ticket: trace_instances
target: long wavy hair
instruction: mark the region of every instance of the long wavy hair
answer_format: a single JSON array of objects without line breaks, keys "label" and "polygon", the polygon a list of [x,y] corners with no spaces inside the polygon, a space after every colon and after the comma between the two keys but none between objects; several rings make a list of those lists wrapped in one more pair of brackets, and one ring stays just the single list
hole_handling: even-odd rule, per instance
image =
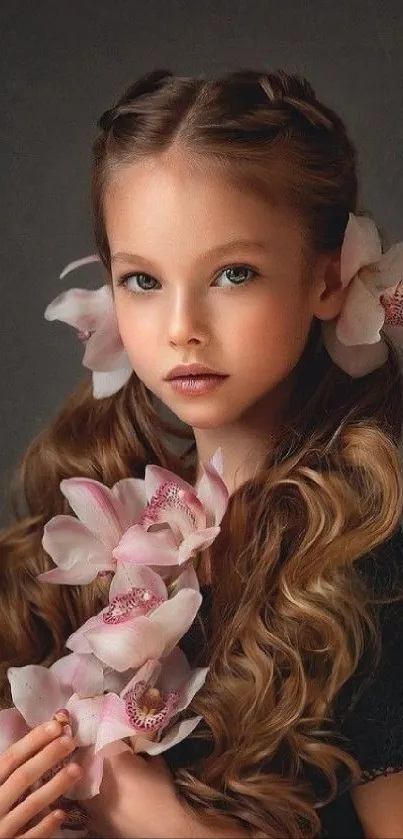
[{"label": "long wavy hair", "polygon": [[[335,794],[340,768],[356,779],[360,770],[342,741],[330,736],[337,693],[357,668],[367,642],[377,644],[377,628],[369,590],[357,568],[357,560],[366,558],[398,528],[403,508],[402,480],[398,451],[403,413],[400,363],[392,346],[384,367],[360,379],[352,379],[333,364],[323,346],[319,321],[314,320],[307,344],[295,372],[295,386],[286,407],[277,438],[256,475],[233,493],[218,538],[212,547],[212,615],[204,656],[211,668],[205,685],[193,700],[190,710],[204,715],[201,735],[210,742],[207,756],[176,771],[177,789],[199,813],[232,815],[245,827],[272,836],[314,837],[320,829],[318,807]],[[103,199],[110,175],[119,167],[177,146],[193,156],[195,165],[218,166],[237,186],[292,205],[300,214],[308,256],[340,249],[350,211],[359,214],[355,149],[338,114],[318,101],[309,81],[298,75],[241,70],[215,80],[180,77],[159,69],[138,79],[101,118],[93,147],[92,202],[97,251],[109,272],[110,256],[103,215]],[[103,578],[83,587],[38,584],[35,576],[53,565],[41,546],[44,524],[57,514],[71,512],[58,487],[62,479],[82,474],[111,486],[122,477],[143,475],[147,463],[158,463],[193,482],[197,458],[192,430],[167,422],[151,394],[134,373],[123,389],[114,396],[95,401],[89,379],[83,380],[52,421],[29,446],[14,475],[11,492],[15,521],[1,533],[0,612],[1,685],[3,704],[9,704],[6,668],[35,662],[49,664],[64,653],[66,636],[106,603],[107,591]],[[317,770],[328,786],[327,799],[315,800],[307,769]]]}]

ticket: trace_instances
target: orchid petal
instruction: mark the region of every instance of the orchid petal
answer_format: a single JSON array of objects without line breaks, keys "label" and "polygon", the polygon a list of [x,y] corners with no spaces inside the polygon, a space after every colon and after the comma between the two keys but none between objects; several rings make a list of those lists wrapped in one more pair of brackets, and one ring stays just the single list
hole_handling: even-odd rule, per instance
[{"label": "orchid petal", "polygon": [[376,344],[370,344],[354,346],[347,346],[338,340],[336,333],[335,321],[322,322],[322,331],[324,343],[327,351],[329,355],[336,364],[349,375],[353,378],[358,378],[366,375],[372,372],[386,362],[388,355],[388,347],[383,339]]},{"label": "orchid petal", "polygon": [[175,690],[181,690],[182,686],[186,683],[192,671],[186,655],[180,647],[176,646],[163,660],[159,682],[160,687],[163,692],[169,692]]},{"label": "orchid petal", "polygon": [[194,532],[183,541],[178,550],[177,563],[181,565],[200,551],[210,546],[214,541],[220,532],[220,527],[218,526]]},{"label": "orchid petal", "polygon": [[203,504],[207,514],[207,525],[219,525],[227,509],[229,497],[229,492],[224,482],[218,473],[210,463],[203,465],[204,472],[196,488],[198,496]]},{"label": "orchid petal", "polygon": [[105,699],[105,695],[82,699],[73,694],[65,706],[71,715],[72,719],[73,733],[79,747],[80,746],[88,746],[96,743],[97,733],[98,727],[102,718]]},{"label": "orchid petal", "polygon": [[93,581],[98,575],[99,571],[104,570],[91,566],[89,563],[85,568],[78,563],[70,569],[66,570],[56,568],[38,575],[36,578],[42,582],[53,584],[84,585]]},{"label": "orchid petal", "polygon": [[205,683],[209,668],[194,668],[189,678],[184,686],[182,687],[180,701],[174,713],[178,713],[188,707],[193,698]]},{"label": "orchid petal", "polygon": [[201,501],[194,490],[191,492],[180,491],[179,496],[180,500],[184,503],[190,512],[191,517],[189,522],[189,513],[185,519],[185,527],[181,528],[184,539],[195,529],[204,529],[207,523],[206,511]]},{"label": "orchid petal", "polygon": [[92,378],[93,384],[93,395],[95,399],[100,399],[108,397],[118,392],[129,380],[133,373],[133,368],[129,361],[126,362],[122,361],[121,367],[110,372],[93,372]]},{"label": "orchid petal", "polygon": [[28,725],[32,728],[51,718],[56,711],[66,705],[70,692],[60,684],[55,675],[48,668],[38,665],[29,665],[21,667],[12,667],[8,669],[7,674],[11,689],[11,693],[14,705],[24,717]]},{"label": "orchid petal", "polygon": [[135,588],[144,588],[150,591],[157,597],[166,600],[168,596],[167,589],[161,577],[150,568],[144,565],[137,565],[126,563],[120,563],[111,583],[109,594],[109,601],[120,594],[124,594]]},{"label": "orchid petal", "polygon": [[108,693],[115,693],[119,695],[121,692],[133,677],[136,671],[132,668],[123,672],[119,673],[111,668],[106,668],[104,672],[104,691]]},{"label": "orchid petal", "polygon": [[144,752],[150,755],[157,755],[169,749],[186,738],[197,726],[202,719],[201,715],[196,717],[182,721],[174,725],[170,730],[159,742],[149,741],[144,737],[140,736],[133,738],[133,745],[136,753]]},{"label": "orchid petal", "polygon": [[374,344],[379,341],[381,329],[385,319],[385,310],[375,295],[376,291],[375,287],[372,294],[369,288],[357,275],[352,282],[343,308],[337,320],[336,334],[339,341],[348,346],[355,346],[363,344]]},{"label": "orchid petal", "polygon": [[105,664],[120,672],[127,670],[132,667],[139,667],[149,658],[159,658],[164,649],[164,639],[163,634],[165,627],[158,622],[151,623],[151,618],[158,612],[158,608],[148,617],[141,616],[117,625],[105,625],[89,630],[86,634],[86,639],[89,643],[94,654]]},{"label": "orchid petal", "polygon": [[45,319],[49,321],[59,320],[83,332],[96,330],[100,322],[104,319],[110,305],[110,289],[105,285],[95,290],[90,290],[79,288],[73,288],[58,295],[47,307],[44,314]]},{"label": "orchid petal", "polygon": [[103,669],[100,663],[91,656],[72,653],[65,656],[57,661],[50,667],[50,671],[55,675],[62,687],[62,688],[83,698],[102,694],[104,680]]},{"label": "orchid petal", "polygon": [[59,568],[68,570],[77,564],[87,564],[88,560],[95,558],[102,568],[110,559],[110,554],[92,531],[80,520],[70,515],[55,515],[44,527],[42,542],[43,548],[52,558]]},{"label": "orchid petal", "polygon": [[168,600],[150,614],[148,620],[153,624],[158,625],[161,629],[164,641],[163,653],[155,654],[153,657],[159,657],[163,654],[165,656],[169,654],[173,648],[183,636],[192,624],[202,601],[202,597],[200,593],[196,591],[187,589],[179,590],[177,595],[170,600]]},{"label": "orchid petal", "polygon": [[137,683],[142,681],[147,683],[150,687],[154,687],[160,676],[162,670],[162,666],[160,661],[156,659],[148,659],[137,671],[126,685],[120,694],[120,698],[124,700],[127,694],[131,692]]},{"label": "orchid petal", "polygon": [[87,638],[87,632],[92,629],[104,626],[103,615],[107,610],[106,606],[101,612],[96,615],[91,617],[80,627],[69,636],[66,641],[65,644],[67,648],[73,650],[75,654],[85,655],[92,654],[92,648]]},{"label": "orchid petal", "polygon": [[171,588],[170,597],[175,595],[182,589],[186,588],[190,588],[200,592],[200,586],[196,571],[193,566],[194,565],[189,565],[178,577],[174,582]]},{"label": "orchid petal", "polygon": [[99,539],[106,547],[111,549],[117,545],[122,534],[122,529],[119,521],[117,501],[108,487],[96,480],[83,477],[63,479],[60,484],[60,488],[76,515]]},{"label": "orchid petal", "polygon": [[124,478],[115,483],[112,489],[112,495],[116,498],[119,503],[120,513],[120,519],[123,531],[127,530],[129,527],[138,522],[144,511],[147,501],[146,497],[145,484],[144,479],[128,478]]},{"label": "orchid petal", "polygon": [[119,333],[113,301],[111,297],[110,304],[110,308],[92,335],[87,339],[82,363],[86,368],[99,372],[111,372],[121,367],[123,353],[127,357],[126,352]]},{"label": "orchid petal", "polygon": [[82,258],[73,261],[67,264],[59,276],[60,279],[62,279],[69,273],[81,267],[90,263],[97,262],[101,262],[100,257],[96,254],[92,254]]},{"label": "orchid petal", "polygon": [[382,253],[382,247],[377,228],[374,222],[370,218],[358,216],[350,213],[348,223],[345,231],[343,244],[341,249],[340,272],[341,283],[343,287],[347,286],[349,282],[357,273],[363,267],[378,262]]},{"label": "orchid petal", "polygon": [[163,668],[159,680],[160,689],[165,693],[170,691],[175,690],[180,692],[180,700],[178,705],[175,710],[175,714],[177,714],[189,705],[194,695],[198,692],[205,682],[209,668],[197,668],[191,669],[185,654],[179,647],[175,647],[169,656],[163,660]]},{"label": "orchid petal", "polygon": [[15,742],[20,739],[28,733],[30,729],[21,713],[16,708],[12,708],[8,709],[0,710],[0,755]]},{"label": "orchid petal", "polygon": [[119,562],[140,564],[145,565],[176,565],[178,560],[177,549],[170,531],[166,531],[158,533],[147,531],[141,526],[137,524],[128,529],[112,552],[112,557]]},{"label": "orchid petal", "polygon": [[104,697],[104,704],[102,718],[99,723],[95,748],[95,752],[98,752],[106,746],[116,741],[132,735],[134,730],[127,715],[124,701],[119,697],[114,694],[109,694]]},{"label": "orchid petal", "polygon": [[177,488],[189,492],[194,493],[194,488],[187,482],[171,471],[156,465],[152,464],[146,466],[144,479],[147,499],[149,502],[152,498],[164,484],[175,484]]},{"label": "orchid petal", "polygon": [[94,753],[96,747],[92,746],[79,748],[74,754],[74,762],[79,764],[83,770],[83,775],[68,791],[64,793],[65,797],[71,800],[82,800],[92,798],[98,794],[102,783],[103,771],[104,755]]},{"label": "orchid petal", "polygon": [[210,459],[209,463],[215,470],[222,479],[223,475],[223,456],[221,447],[218,447],[214,454]]},{"label": "orchid petal", "polygon": [[190,534],[193,529],[206,526],[206,519],[204,510],[193,490],[190,492],[181,488],[174,481],[161,485],[149,502],[140,520],[141,526],[146,529],[156,524],[165,524],[169,525],[178,544],[182,538]]}]

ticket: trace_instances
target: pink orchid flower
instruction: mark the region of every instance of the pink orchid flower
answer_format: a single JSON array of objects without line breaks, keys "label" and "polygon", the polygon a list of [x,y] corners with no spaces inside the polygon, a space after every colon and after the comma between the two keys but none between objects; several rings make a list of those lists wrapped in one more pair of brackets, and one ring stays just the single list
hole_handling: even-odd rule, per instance
[{"label": "pink orchid flower", "polygon": [[[113,295],[109,286],[105,285],[95,290],[73,288],[58,295],[47,307],[44,314],[45,319],[49,321],[58,320],[70,325],[78,331],[78,337],[86,345],[82,365],[93,371],[93,395],[97,399],[112,395],[121,389],[131,376],[133,369],[121,340],[115,313]],[[92,255],[68,264],[59,277],[64,278],[69,272],[91,262],[99,261],[98,255]]]},{"label": "pink orchid flower", "polygon": [[44,527],[42,545],[58,567],[38,575],[38,580],[59,584],[86,584],[95,579],[99,573],[116,571],[116,561],[113,557],[113,550],[118,544],[123,534],[132,524],[140,519],[146,504],[145,485],[143,479],[125,478],[115,483],[111,490],[96,480],[80,477],[61,480],[60,488],[78,518],[70,515],[56,515]]},{"label": "pink orchid flower", "polygon": [[177,581],[174,596],[168,599],[167,589],[161,577],[147,566],[123,565],[118,568],[111,584],[108,605],[97,615],[91,618],[67,639],[66,646],[78,653],[85,654],[92,653],[104,664],[119,672],[125,672],[132,668],[139,668],[149,659],[166,657],[190,627],[202,602],[197,576],[193,568],[186,569]]},{"label": "pink orchid flower", "polygon": [[85,799],[98,794],[103,772],[103,755],[95,753],[94,745],[97,738],[97,731],[101,716],[104,686],[102,666],[93,657],[71,654],[57,661],[49,668],[38,665],[31,665],[9,668],[8,674],[14,708],[0,711],[0,752],[4,751],[14,742],[26,734],[30,729],[51,719],[55,712],[61,708],[65,708],[70,712],[72,732],[79,746],[67,760],[73,759],[82,766],[85,775],[65,794],[68,799]]},{"label": "pink orchid flower", "polygon": [[[95,749],[96,753],[110,744],[125,737],[131,737],[134,751],[157,755],[170,748],[187,737],[195,728],[202,718],[198,716],[169,725],[174,718],[189,705],[193,697],[204,683],[209,668],[199,668],[191,669],[183,652],[177,646],[163,662],[148,660],[121,692],[119,696],[112,693],[107,694],[102,717],[98,730]],[[169,730],[164,733],[168,726]]]},{"label": "pink orchid flower", "polygon": [[181,565],[202,549],[210,546],[220,531],[220,525],[228,504],[229,492],[222,478],[222,459],[221,452],[219,448],[209,463],[202,465],[203,473],[196,490],[188,483],[167,470],[153,465],[146,467],[145,478],[145,485],[148,504],[139,522],[128,529],[113,552],[113,557],[120,562],[159,566],[162,573],[164,566]]},{"label": "pink orchid flower", "polygon": [[323,322],[322,327],[324,341],[327,351],[336,364],[353,377],[364,376],[383,364],[388,357],[388,348],[381,333],[402,344],[403,310],[403,242],[396,244],[383,254],[377,227],[371,219],[350,214],[341,251],[341,284],[349,289],[342,311],[336,320]]}]

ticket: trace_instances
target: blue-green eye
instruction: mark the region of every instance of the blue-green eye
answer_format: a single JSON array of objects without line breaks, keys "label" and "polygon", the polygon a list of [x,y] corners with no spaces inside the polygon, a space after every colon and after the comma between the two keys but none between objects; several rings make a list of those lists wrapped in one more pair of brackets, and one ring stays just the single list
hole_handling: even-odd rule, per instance
[{"label": "blue-green eye", "polygon": [[245,265],[241,265],[237,266],[230,266],[224,269],[219,276],[226,275],[230,283],[230,286],[235,286],[242,285],[248,282],[252,279],[252,276],[247,276],[250,275],[256,276],[256,272],[251,268]]},{"label": "blue-green eye", "polygon": [[[122,286],[126,288],[133,294],[139,294],[156,290],[161,284],[151,276],[144,273],[135,272],[126,275],[119,279],[118,286]],[[226,275],[230,287],[234,287],[246,284],[257,276],[257,272],[248,266],[244,265],[225,267],[218,276]]]},{"label": "blue-green eye", "polygon": [[[141,294],[142,292],[153,291],[156,286],[152,284],[160,285],[154,278],[147,274],[141,273],[132,273],[126,275],[119,279],[118,285],[121,286],[127,287],[129,291],[135,294]],[[129,286],[129,280],[135,280],[140,284],[136,287]]]}]

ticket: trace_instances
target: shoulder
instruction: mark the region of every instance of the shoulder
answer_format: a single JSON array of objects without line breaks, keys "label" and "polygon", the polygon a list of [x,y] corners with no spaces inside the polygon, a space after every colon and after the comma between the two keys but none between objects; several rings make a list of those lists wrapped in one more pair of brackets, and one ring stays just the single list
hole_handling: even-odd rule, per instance
[{"label": "shoulder", "polygon": [[[363,576],[378,604],[375,609],[378,626],[380,649],[379,659],[375,660],[370,654],[365,656],[357,672],[340,691],[338,704],[340,732],[348,739],[349,751],[354,754],[362,770],[362,782],[372,780],[378,776],[403,770],[403,532],[400,527],[389,540],[358,561],[358,573]],[[382,602],[391,597],[397,598],[391,602]]]}]

